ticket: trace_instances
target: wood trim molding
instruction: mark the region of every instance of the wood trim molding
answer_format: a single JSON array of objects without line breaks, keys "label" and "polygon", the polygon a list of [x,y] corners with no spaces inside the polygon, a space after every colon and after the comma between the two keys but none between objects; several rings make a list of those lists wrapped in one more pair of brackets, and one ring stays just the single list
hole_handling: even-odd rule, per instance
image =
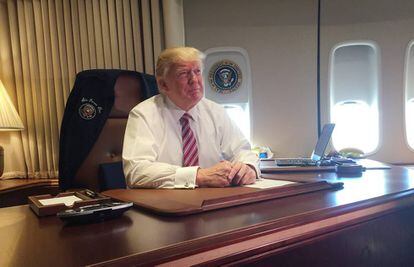
[{"label": "wood trim molding", "polygon": [[218,265],[237,260],[247,256],[275,249],[282,249],[290,244],[306,239],[319,236],[330,232],[335,231],[395,212],[406,207],[414,206],[414,197],[411,191],[406,191],[394,195],[390,198],[386,199],[358,203],[357,205],[346,205],[340,210],[329,210],[325,212],[318,211],[319,216],[312,214],[303,214],[299,216],[308,218],[287,218],[287,220],[280,220],[267,223],[264,225],[256,225],[242,231],[232,232],[221,234],[218,238],[213,236],[207,240],[202,240],[187,242],[183,242],[170,247],[166,247],[158,251],[139,254],[95,264],[91,266],[110,266],[142,264],[147,265],[182,266],[201,264],[214,265]]},{"label": "wood trim molding", "polygon": [[0,180],[0,208],[27,204],[27,200],[29,196],[37,195],[50,194],[54,195],[60,192],[57,179],[9,179],[7,180]]},{"label": "wood trim molding", "polygon": [[56,179],[9,179],[5,180],[0,180],[0,194],[8,193],[8,192],[21,190],[24,189],[37,187],[54,186],[58,186],[58,180]]}]

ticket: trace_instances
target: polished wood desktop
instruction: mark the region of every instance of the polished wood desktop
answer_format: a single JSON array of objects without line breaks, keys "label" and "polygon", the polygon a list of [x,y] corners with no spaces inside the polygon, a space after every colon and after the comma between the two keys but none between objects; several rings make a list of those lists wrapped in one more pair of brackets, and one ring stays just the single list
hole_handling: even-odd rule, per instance
[{"label": "polished wood desktop", "polygon": [[15,178],[13,179],[0,179],[0,208],[16,205],[20,205],[27,204],[27,200],[28,196],[34,195],[49,194],[56,194],[59,192],[58,183],[58,179],[29,179]]},{"label": "polished wood desktop", "polygon": [[389,170],[368,170],[360,177],[344,177],[332,172],[320,172],[264,174],[267,178],[307,180],[324,179],[343,182],[345,188],[338,190],[326,190],[259,202],[186,216],[160,216],[142,210],[132,209],[126,212],[123,217],[105,222],[82,225],[66,225],[55,216],[39,218],[25,205],[0,209],[0,266],[75,266],[92,265],[97,266],[164,265],[181,266],[198,264],[217,265],[251,265],[266,266],[279,264],[287,266],[408,266],[414,263],[412,248],[414,244],[414,171],[406,168],[393,166]]}]

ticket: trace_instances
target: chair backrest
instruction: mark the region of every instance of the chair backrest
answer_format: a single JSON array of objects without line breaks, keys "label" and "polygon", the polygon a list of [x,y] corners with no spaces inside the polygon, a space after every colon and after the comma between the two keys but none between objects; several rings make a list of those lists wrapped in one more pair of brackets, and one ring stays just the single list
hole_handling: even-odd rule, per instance
[{"label": "chair backrest", "polygon": [[138,76],[131,72],[126,72],[119,75],[114,84],[114,103],[111,110],[99,135],[85,159],[77,170],[70,184],[70,188],[88,188],[99,192],[106,187],[102,187],[102,179],[100,176],[100,165],[106,163],[112,163],[117,162],[122,165],[122,151],[124,134],[127,121],[130,110],[140,102],[151,96],[142,88],[143,83]]}]

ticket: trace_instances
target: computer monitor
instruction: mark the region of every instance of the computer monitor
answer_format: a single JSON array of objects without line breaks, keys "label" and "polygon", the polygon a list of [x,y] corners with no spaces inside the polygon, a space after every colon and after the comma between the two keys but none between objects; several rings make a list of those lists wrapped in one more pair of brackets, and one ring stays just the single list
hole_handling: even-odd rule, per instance
[{"label": "computer monitor", "polygon": [[318,139],[317,143],[313,152],[312,151],[311,159],[317,161],[321,160],[324,157],[325,151],[330,139],[335,126],[335,124],[333,123],[328,123],[323,126],[322,132]]}]

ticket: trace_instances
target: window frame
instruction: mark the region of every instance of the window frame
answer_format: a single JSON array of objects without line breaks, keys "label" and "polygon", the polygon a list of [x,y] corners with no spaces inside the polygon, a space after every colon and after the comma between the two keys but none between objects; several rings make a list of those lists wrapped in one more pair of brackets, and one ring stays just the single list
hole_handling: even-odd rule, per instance
[{"label": "window frame", "polygon": [[[329,121],[333,123],[332,112],[333,108],[335,105],[332,92],[333,83],[334,65],[334,56],[337,49],[342,48],[348,46],[356,46],[361,45],[370,47],[374,50],[374,54],[376,61],[377,89],[375,97],[376,97],[376,101],[378,118],[378,142],[376,148],[372,151],[364,154],[365,157],[374,155],[379,152],[379,151],[383,145],[382,116],[383,116],[381,106],[382,101],[382,97],[381,60],[381,50],[379,46],[375,41],[369,40],[350,40],[342,42],[336,44],[331,48],[329,56],[328,73],[328,84],[327,88],[328,102],[328,113]],[[359,101],[355,99],[348,99],[343,101],[339,101],[338,103],[343,102],[350,101]],[[333,148],[336,149],[332,143]]]},{"label": "window frame", "polygon": [[[414,104],[414,97],[409,99],[408,98],[408,83],[410,56],[410,52],[412,48],[414,53],[414,39],[407,44],[405,55],[404,76],[404,80],[403,107],[403,112],[404,116],[403,120],[404,126],[403,125],[404,131],[404,141],[407,147],[410,151],[414,152],[414,145],[413,148],[410,144],[408,134],[408,125],[407,123],[408,119],[407,112],[408,106],[407,106],[410,101]],[[414,136],[413,138],[413,145],[414,143]],[[414,114],[413,117],[414,119]],[[414,87],[414,83],[413,86]],[[414,92],[414,88],[413,89]]]}]

